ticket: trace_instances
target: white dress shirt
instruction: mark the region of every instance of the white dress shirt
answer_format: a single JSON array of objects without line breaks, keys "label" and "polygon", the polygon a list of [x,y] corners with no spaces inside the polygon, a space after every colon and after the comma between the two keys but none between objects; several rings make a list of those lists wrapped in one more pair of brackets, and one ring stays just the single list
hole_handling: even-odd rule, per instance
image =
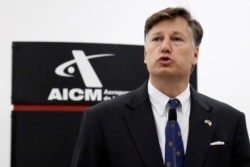
[{"label": "white dress shirt", "polygon": [[[159,142],[161,149],[163,159],[165,162],[165,131],[166,125],[168,118],[168,113],[169,107],[168,102],[170,98],[161,92],[152,85],[150,81],[148,83],[148,91],[151,104],[155,121]],[[184,152],[186,152],[187,142],[189,127],[190,105],[191,107],[190,92],[190,85],[188,84],[187,88],[180,94],[176,97],[180,102],[181,104],[177,109],[177,120],[179,124],[181,131],[184,148]]]}]

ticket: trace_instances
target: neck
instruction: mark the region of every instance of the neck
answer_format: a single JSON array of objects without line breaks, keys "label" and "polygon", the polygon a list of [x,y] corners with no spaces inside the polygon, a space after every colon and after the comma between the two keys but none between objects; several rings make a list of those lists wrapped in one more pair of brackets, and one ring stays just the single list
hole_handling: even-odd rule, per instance
[{"label": "neck", "polygon": [[155,79],[151,77],[150,76],[150,81],[153,86],[166,95],[171,98],[174,98],[180,94],[187,88],[189,81],[189,79],[188,79],[184,81],[176,80],[172,78],[170,79]]}]

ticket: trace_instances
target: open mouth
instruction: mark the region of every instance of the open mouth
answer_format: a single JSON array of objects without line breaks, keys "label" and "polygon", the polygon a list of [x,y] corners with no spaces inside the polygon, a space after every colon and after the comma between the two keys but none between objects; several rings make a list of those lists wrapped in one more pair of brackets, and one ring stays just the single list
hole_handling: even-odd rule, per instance
[{"label": "open mouth", "polygon": [[167,57],[163,57],[159,59],[162,61],[167,61],[171,59]]},{"label": "open mouth", "polygon": [[166,62],[170,61],[172,60],[168,57],[160,57],[160,59],[158,60]]},{"label": "open mouth", "polygon": [[172,63],[173,60],[169,57],[165,56],[164,57],[160,57],[159,60],[160,63],[166,65],[170,65],[168,64]]}]

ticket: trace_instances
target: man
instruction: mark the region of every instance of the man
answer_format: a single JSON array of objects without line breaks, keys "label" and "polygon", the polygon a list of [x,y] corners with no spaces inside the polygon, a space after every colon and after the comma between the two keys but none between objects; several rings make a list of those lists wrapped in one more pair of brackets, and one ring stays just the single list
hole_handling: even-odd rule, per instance
[{"label": "man", "polygon": [[149,81],[136,90],[127,94],[99,104],[85,111],[71,167],[153,167],[172,166],[172,163],[165,162],[167,157],[165,148],[166,144],[165,134],[166,122],[168,122],[168,99],[177,98],[181,106],[177,108],[177,122],[179,123],[185,156],[183,164],[184,167],[250,167],[250,147],[244,114],[228,105],[198,93],[189,83],[190,75],[197,62],[199,51],[199,46],[202,40],[203,32],[201,25],[191,17],[189,12],[183,8],[168,8],[154,14],[147,19],[145,26],[145,44],[144,61],[149,72]]}]

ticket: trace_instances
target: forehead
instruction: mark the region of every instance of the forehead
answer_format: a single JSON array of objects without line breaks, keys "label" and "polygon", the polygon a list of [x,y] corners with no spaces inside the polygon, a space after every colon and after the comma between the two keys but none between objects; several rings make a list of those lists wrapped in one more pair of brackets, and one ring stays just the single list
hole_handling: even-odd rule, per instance
[{"label": "forehead", "polygon": [[157,33],[163,33],[167,32],[169,33],[171,32],[185,34],[187,35],[190,34],[190,29],[188,25],[188,23],[184,18],[180,17],[177,17],[173,19],[166,19],[161,21],[154,25],[148,33],[148,35]]}]

